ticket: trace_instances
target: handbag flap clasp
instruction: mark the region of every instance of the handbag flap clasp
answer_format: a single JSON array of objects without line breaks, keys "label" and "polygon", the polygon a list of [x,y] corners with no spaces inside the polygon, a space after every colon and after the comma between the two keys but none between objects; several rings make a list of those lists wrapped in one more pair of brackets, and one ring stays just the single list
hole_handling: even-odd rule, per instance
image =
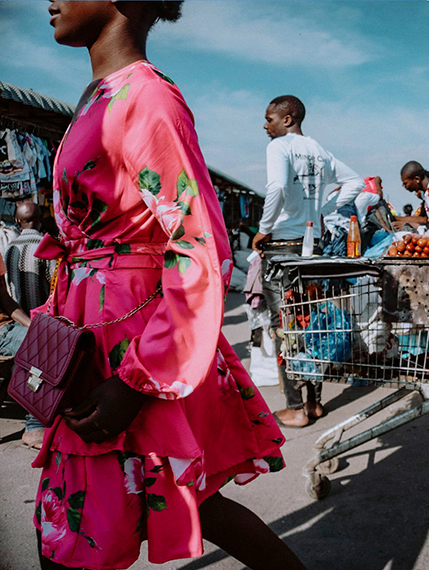
[{"label": "handbag flap clasp", "polygon": [[43,378],[41,378],[42,372],[43,371],[39,369],[34,366],[31,366],[29,373],[29,377],[27,381],[27,385],[33,392],[37,392],[42,384],[43,382]]}]

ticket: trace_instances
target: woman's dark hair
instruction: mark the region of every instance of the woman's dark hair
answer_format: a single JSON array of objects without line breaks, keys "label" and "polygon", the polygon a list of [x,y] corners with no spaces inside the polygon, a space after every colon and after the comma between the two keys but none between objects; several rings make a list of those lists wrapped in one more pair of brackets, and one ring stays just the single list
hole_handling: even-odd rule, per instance
[{"label": "woman's dark hair", "polygon": [[159,0],[147,2],[153,7],[156,14],[157,21],[167,21],[174,22],[178,20],[181,16],[181,11],[184,0]]}]

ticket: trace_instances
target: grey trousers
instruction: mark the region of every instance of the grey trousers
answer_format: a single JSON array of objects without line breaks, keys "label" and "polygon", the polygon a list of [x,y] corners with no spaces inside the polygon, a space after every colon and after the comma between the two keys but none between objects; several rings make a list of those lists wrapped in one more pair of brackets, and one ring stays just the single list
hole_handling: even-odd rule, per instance
[{"label": "grey trousers", "polygon": [[[262,260],[262,279],[263,293],[270,312],[271,328],[275,334],[275,346],[276,354],[280,353],[282,339],[275,333],[280,326],[280,317],[279,313],[281,302],[281,282],[277,279],[265,280],[265,276],[268,260],[276,255],[295,253],[301,254],[301,246],[273,246],[265,248]],[[286,399],[286,407],[292,409],[302,409],[304,405],[302,394],[302,383],[287,378],[286,369],[285,365],[278,366],[279,373],[283,386]],[[305,384],[307,391],[307,401],[314,403],[321,403],[322,382],[313,383],[308,380]]]}]

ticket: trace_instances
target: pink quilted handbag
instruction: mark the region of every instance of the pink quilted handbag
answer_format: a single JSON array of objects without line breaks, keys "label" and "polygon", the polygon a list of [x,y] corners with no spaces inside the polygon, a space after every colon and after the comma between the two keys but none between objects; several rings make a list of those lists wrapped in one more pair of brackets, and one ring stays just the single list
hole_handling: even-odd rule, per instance
[{"label": "pink quilted handbag", "polygon": [[20,405],[47,427],[52,425],[56,416],[63,409],[74,406],[83,400],[87,394],[92,383],[91,373],[95,343],[95,337],[92,331],[71,326],[62,320],[40,312],[33,319],[23,342],[15,356],[15,365],[9,385],[8,392]]}]

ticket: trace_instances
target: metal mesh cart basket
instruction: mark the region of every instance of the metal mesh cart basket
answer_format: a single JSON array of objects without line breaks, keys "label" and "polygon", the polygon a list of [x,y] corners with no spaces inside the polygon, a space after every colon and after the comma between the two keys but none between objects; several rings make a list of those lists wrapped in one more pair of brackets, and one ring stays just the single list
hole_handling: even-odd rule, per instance
[{"label": "metal mesh cart basket", "polygon": [[[309,260],[278,256],[271,261],[271,277],[282,278],[281,333],[283,338],[282,353],[288,378],[300,381],[349,383],[354,386],[379,386],[398,388],[395,392],[324,433],[315,444],[316,453],[303,470],[307,481],[306,490],[311,497],[319,500],[330,493],[330,482],[326,475],[337,470],[339,455],[429,412],[429,266],[420,260],[355,260],[323,258]],[[345,432],[408,394],[410,390],[418,390],[422,397],[412,409],[404,411],[353,437],[343,440]]]}]

